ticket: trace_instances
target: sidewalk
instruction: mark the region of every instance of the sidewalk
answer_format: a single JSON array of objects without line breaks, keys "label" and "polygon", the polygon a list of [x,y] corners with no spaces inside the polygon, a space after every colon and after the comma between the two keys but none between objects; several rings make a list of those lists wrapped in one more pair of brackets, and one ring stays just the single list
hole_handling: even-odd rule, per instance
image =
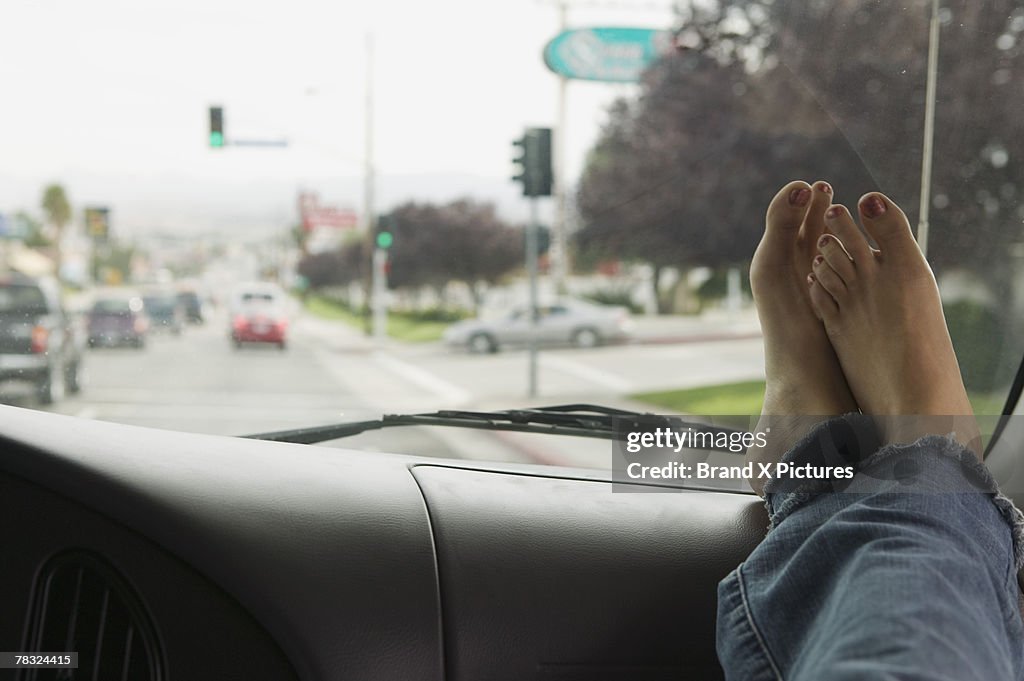
[{"label": "sidewalk", "polygon": [[[657,316],[633,316],[633,344],[665,344],[747,339],[761,337],[761,328],[755,311],[752,307],[731,313],[723,310],[713,310],[698,316],[669,315]],[[360,329],[340,321],[325,319],[302,309],[294,321],[296,326],[323,341],[326,347],[351,352],[431,346],[438,343],[410,343],[388,338],[379,343]]]},{"label": "sidewalk", "polygon": [[698,316],[667,315],[661,316],[633,316],[634,337],[632,342],[636,344],[662,344],[696,342],[750,338],[757,338],[761,336],[761,330],[756,312],[752,307],[734,312],[719,310],[713,310]]},{"label": "sidewalk", "polygon": [[293,321],[293,326],[302,333],[315,338],[322,347],[335,351],[350,353],[366,353],[404,344],[389,338],[380,343],[370,336],[366,335],[363,330],[341,321],[322,318],[305,310],[299,310]]}]

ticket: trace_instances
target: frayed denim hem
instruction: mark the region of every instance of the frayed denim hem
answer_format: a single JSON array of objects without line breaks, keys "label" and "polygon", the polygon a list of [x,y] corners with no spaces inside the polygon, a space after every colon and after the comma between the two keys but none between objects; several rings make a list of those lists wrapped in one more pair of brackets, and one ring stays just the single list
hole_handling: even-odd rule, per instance
[{"label": "frayed denim hem", "polygon": [[[999,490],[998,485],[988,469],[975,454],[950,436],[928,435],[908,444],[888,444],[858,461],[851,462],[859,473],[890,463],[895,459],[924,450],[929,454],[942,456],[955,461],[974,491],[989,495],[1000,514],[1011,529],[1015,569],[1024,569],[1024,514]],[[775,529],[785,518],[820,494],[827,493],[841,493],[829,480],[807,480],[783,490],[780,480],[771,479],[764,485],[765,504],[770,520],[768,531]],[[792,462],[807,458],[809,452],[826,437],[840,424],[862,435],[870,426],[862,414],[851,414],[823,423],[809,433],[784,455],[781,461]]]}]

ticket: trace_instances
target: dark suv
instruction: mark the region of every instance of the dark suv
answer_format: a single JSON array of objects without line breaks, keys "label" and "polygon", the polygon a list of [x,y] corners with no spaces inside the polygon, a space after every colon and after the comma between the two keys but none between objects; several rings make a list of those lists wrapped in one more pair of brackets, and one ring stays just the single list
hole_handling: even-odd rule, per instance
[{"label": "dark suv", "polygon": [[45,404],[53,403],[66,392],[75,393],[80,389],[81,346],[72,321],[65,312],[61,303],[59,286],[54,280],[47,278],[34,278],[18,274],[0,274],[0,382],[31,382],[40,401]]}]

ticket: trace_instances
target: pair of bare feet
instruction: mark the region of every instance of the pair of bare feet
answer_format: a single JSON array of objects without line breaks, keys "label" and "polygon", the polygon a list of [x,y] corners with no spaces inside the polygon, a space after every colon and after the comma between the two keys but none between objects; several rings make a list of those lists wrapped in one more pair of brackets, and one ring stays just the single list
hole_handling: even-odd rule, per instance
[{"label": "pair of bare feet", "polygon": [[[868,193],[856,204],[864,233],[845,206],[833,204],[833,191],[828,183],[793,181],[781,189],[768,207],[765,233],[753,257],[750,274],[753,294],[763,329],[766,367],[766,392],[759,430],[773,429],[769,447],[749,454],[757,461],[776,461],[807,429],[807,423],[857,411],[876,418],[883,443],[906,443],[930,433],[954,436],[980,456],[980,438],[947,329],[935,279],[916,242],[904,212],[881,193]],[[760,494],[765,480],[751,480],[751,485]],[[864,232],[876,243],[877,250],[870,245]]]}]

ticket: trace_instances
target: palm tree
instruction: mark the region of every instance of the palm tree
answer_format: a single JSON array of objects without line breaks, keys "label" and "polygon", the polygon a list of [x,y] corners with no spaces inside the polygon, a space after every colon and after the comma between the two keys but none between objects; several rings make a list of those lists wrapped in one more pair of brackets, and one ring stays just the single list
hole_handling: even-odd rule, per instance
[{"label": "palm tree", "polygon": [[64,187],[56,182],[47,186],[44,190],[41,205],[47,220],[55,227],[54,254],[56,274],[60,278],[62,257],[61,248],[64,229],[71,219],[71,208]]}]

